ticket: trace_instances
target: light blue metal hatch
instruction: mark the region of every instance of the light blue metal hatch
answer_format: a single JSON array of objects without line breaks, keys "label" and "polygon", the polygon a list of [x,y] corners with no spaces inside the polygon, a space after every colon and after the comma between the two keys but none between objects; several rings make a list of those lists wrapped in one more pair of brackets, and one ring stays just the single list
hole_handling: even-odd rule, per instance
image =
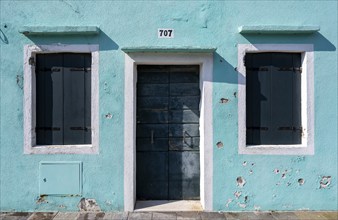
[{"label": "light blue metal hatch", "polygon": [[39,185],[40,195],[82,195],[82,162],[78,161],[41,161],[39,169],[40,170],[39,181]]}]

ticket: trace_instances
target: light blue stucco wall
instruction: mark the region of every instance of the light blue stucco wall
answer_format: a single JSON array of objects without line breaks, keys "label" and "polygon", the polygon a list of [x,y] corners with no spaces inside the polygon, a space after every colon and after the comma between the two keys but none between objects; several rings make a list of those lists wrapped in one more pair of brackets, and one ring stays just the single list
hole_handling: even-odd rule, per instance
[{"label": "light blue stucco wall", "polygon": [[[83,198],[95,198],[102,210],[123,210],[124,200],[123,196],[124,114],[124,53],[120,48],[127,47],[179,46],[215,47],[213,73],[213,144],[214,151],[213,160],[213,210],[296,210],[300,209],[321,210],[337,210],[337,40],[337,1],[331,1],[190,1],[64,1],[1,1],[1,24],[0,28],[1,64],[1,190],[1,211],[66,210],[76,210],[81,197],[46,197],[47,202],[38,203],[39,190],[38,181],[39,161],[83,161]],[[314,44],[315,54],[315,86],[315,156],[244,155],[238,155],[237,99],[234,95],[237,90],[237,43],[299,43]],[[100,131],[100,155],[23,155],[23,44],[52,44],[54,43],[73,44],[100,44],[99,70],[100,102],[99,109]],[[96,36],[24,36],[18,32],[21,26],[85,26],[98,25],[102,32]],[[239,35],[237,28],[242,25],[320,25],[320,32],[310,35]],[[157,28],[175,28],[175,39],[157,39]],[[319,189],[321,176],[332,176],[331,183],[326,189]],[[237,188],[236,178],[240,176],[246,179],[244,188]],[[222,98],[226,98],[230,101],[224,105],[218,102]],[[225,143],[222,148],[215,147],[218,141]],[[300,186],[297,181],[302,177],[306,182]],[[243,194],[237,199],[233,193],[239,191]],[[282,179],[282,173],[287,170],[286,177]],[[112,118],[104,117],[108,113],[112,114]],[[274,169],[279,169],[281,173],[275,174]]]}]

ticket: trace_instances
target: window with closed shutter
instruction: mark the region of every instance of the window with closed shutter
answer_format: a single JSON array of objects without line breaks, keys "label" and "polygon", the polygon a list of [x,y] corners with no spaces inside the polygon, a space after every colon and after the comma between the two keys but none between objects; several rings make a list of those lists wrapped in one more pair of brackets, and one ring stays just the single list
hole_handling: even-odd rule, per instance
[{"label": "window with closed shutter", "polygon": [[56,53],[52,54],[36,54],[36,61],[36,141],[37,145],[61,145],[84,144],[91,144],[91,54],[69,53]]},{"label": "window with closed shutter", "polygon": [[277,53],[267,52],[265,53],[249,53],[245,55],[246,77],[246,141],[247,145],[280,145],[301,144],[302,129],[301,124],[301,53]]}]

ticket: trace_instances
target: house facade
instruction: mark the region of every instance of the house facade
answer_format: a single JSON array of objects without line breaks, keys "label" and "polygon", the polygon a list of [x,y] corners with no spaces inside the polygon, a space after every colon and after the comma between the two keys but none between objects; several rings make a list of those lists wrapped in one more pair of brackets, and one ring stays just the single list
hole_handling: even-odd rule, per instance
[{"label": "house facade", "polygon": [[196,201],[204,211],[305,210],[337,210],[337,1],[66,1],[28,1],[1,1],[0,45],[1,49],[1,155],[0,211],[74,211],[78,210],[133,211],[139,201]]}]

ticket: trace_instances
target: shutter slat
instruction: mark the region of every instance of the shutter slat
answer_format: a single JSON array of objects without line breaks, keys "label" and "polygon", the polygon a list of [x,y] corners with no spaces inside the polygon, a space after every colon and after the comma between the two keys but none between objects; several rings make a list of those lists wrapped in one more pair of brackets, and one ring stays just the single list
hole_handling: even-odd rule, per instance
[{"label": "shutter slat", "polygon": [[[293,114],[293,127],[300,128],[301,128],[302,124],[301,117],[301,80],[302,74],[296,71],[293,75],[293,86],[292,84],[293,90],[293,110],[292,108]],[[293,132],[293,143],[297,144],[301,144],[302,134],[302,129],[298,129]],[[301,54],[293,54],[293,64],[294,68],[301,68]]]},{"label": "shutter slat", "polygon": [[[293,125],[292,102],[293,98],[292,93],[293,95],[292,87],[293,75],[292,66],[293,68],[292,58],[292,54],[273,54],[271,74],[271,87],[272,91],[271,102],[271,112],[272,120],[271,129],[272,127],[271,136],[271,144],[292,144],[292,130],[279,130],[278,127],[289,127]],[[278,67],[291,67],[291,72],[290,70],[280,71]]]},{"label": "shutter slat", "polygon": [[36,139],[37,145],[41,145],[45,144],[45,130],[43,129],[37,129],[39,127],[45,127],[45,119],[44,121],[45,115],[45,89],[44,84],[45,86],[44,79],[44,75],[45,57],[42,55],[37,55],[36,58],[36,109]]},{"label": "shutter slat", "polygon": [[44,76],[44,92],[45,94],[44,99],[44,107],[45,105],[44,114],[44,126],[40,127],[55,127],[60,128],[60,130],[50,129],[45,130],[45,140],[44,144],[52,144],[54,145],[63,144],[63,110],[62,108],[63,104],[62,95],[63,97],[62,84],[62,54],[45,54],[45,70],[43,74]]},{"label": "shutter slat", "polygon": [[[84,66],[86,70],[85,71],[84,79],[85,83],[84,102],[85,102],[84,109],[85,116],[84,117],[84,123],[85,127],[91,127],[91,73],[91,55],[89,54],[85,54],[84,57]],[[92,142],[92,133],[91,129],[84,131],[84,144],[91,144]]]},{"label": "shutter slat", "polygon": [[[84,68],[84,56],[79,54],[64,54],[64,131],[64,144],[85,144],[84,137],[85,130],[78,130],[70,129],[73,127],[85,127],[84,119],[85,115],[84,98],[85,94]],[[78,69],[82,69],[82,71],[71,71],[75,68]]]}]

